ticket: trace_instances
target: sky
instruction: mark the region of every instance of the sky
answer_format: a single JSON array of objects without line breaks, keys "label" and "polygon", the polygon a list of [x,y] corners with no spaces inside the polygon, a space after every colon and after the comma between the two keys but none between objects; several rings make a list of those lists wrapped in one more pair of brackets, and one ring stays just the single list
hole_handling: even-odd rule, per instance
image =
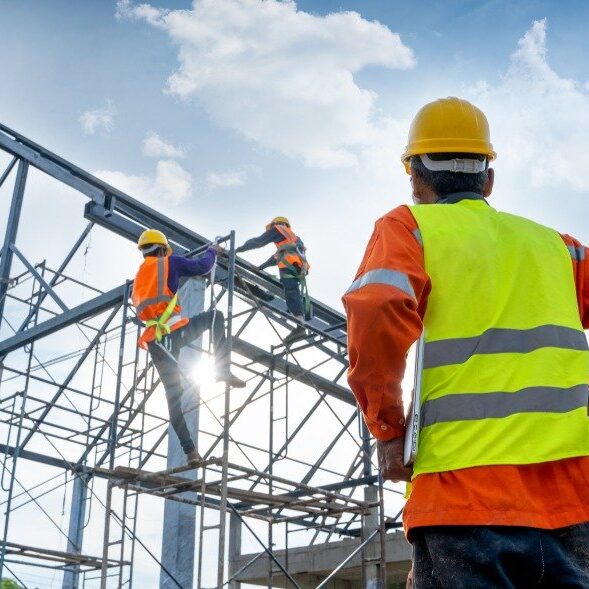
[{"label": "sky", "polygon": [[[0,121],[174,217],[181,217],[199,233],[212,237],[234,227],[240,241],[260,233],[268,219],[285,214],[306,243],[313,268],[309,281],[313,295],[340,309],[340,295],[353,278],[375,220],[391,208],[410,201],[409,184],[398,159],[405,144],[409,121],[422,104],[452,94],[472,100],[487,113],[498,158],[494,204],[499,208],[530,216],[589,241],[577,209],[586,206],[589,182],[580,171],[588,161],[585,139],[589,130],[588,62],[583,38],[589,11],[587,2],[497,1],[400,2],[213,0],[141,3],[98,1],[1,1],[0,32],[9,50],[0,55],[4,91],[0,96]],[[249,253],[251,261],[263,260],[269,252]]]},{"label": "sky", "polygon": [[[499,209],[533,218],[589,243],[589,176],[584,172],[589,166],[589,47],[586,42],[589,3],[582,1],[517,0],[376,1],[178,0],[142,4],[128,0],[0,0],[1,122],[209,238],[236,229],[238,242],[261,233],[271,217],[286,215],[307,246],[312,268],[308,283],[312,295],[341,311],[340,297],[354,277],[375,220],[396,206],[410,203],[410,185],[399,159],[405,145],[410,121],[421,105],[440,97],[457,96],[471,100],[487,114],[497,158],[496,181],[491,203]],[[30,219],[19,234],[32,260],[67,245],[84,225],[81,199],[46,180],[33,179],[34,193],[24,207]],[[98,229],[90,247],[98,248],[102,263],[83,261],[76,269],[93,284],[106,290],[132,277],[138,259],[133,245]],[[56,210],[64,232],[56,231],[46,217]],[[262,262],[271,251],[246,253],[247,260]],[[5,222],[8,198],[1,193],[0,221]]]}]

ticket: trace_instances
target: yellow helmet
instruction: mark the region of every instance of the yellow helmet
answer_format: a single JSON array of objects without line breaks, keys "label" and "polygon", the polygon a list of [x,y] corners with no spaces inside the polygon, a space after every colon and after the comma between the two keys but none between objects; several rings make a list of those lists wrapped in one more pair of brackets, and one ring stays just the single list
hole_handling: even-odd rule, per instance
[{"label": "yellow helmet", "polygon": [[289,227],[290,227],[290,223],[288,219],[285,217],[279,216],[274,218],[271,222],[266,225],[266,230],[267,230],[274,225],[279,224],[283,224]]},{"label": "yellow helmet", "polygon": [[410,128],[407,147],[401,158],[407,172],[410,173],[409,160],[411,156],[433,153],[464,153],[485,155],[490,160],[496,159],[496,154],[491,143],[488,122],[483,112],[468,101],[454,97],[439,99],[422,107],[413,120]]},{"label": "yellow helmet", "polygon": [[146,246],[153,245],[161,245],[166,247],[166,253],[171,255],[172,250],[166,237],[164,233],[158,230],[154,229],[146,229],[140,236],[138,240],[138,248],[141,249]]}]

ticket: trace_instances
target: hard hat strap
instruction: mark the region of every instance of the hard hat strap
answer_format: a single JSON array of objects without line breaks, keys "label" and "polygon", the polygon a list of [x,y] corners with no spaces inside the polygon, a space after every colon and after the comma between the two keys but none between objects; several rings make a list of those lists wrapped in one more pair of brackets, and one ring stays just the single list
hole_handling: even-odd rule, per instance
[{"label": "hard hat strap", "polygon": [[426,154],[419,155],[419,156],[423,164],[428,170],[437,172],[442,171],[458,172],[462,173],[473,174],[479,173],[485,171],[487,166],[487,160],[485,159],[481,160],[472,158],[464,159],[457,158],[448,160],[433,160]]},{"label": "hard hat strap", "polygon": [[152,253],[158,250],[159,248],[166,247],[165,245],[159,244],[152,244],[152,245],[141,247],[141,251],[143,254],[147,254]]}]

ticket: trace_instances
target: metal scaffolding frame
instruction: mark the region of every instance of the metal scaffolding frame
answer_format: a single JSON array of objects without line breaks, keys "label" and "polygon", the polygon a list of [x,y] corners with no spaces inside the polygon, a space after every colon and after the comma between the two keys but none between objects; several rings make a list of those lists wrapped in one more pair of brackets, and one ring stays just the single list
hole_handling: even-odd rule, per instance
[{"label": "metal scaffolding frame", "polygon": [[[263,559],[267,564],[266,586],[301,586],[289,571],[289,546],[322,544],[336,537],[355,538],[349,557],[317,585],[325,588],[351,558],[361,555],[362,587],[386,587],[386,531],[400,527],[399,513],[386,514],[396,490],[383,484],[373,467],[373,447],[346,383],[346,327],[344,315],[313,299],[314,317],[308,324],[308,337],[287,346],[284,337],[297,322],[287,312],[280,282],[235,255],[235,233],[230,233],[214,274],[211,298],[226,310],[226,325],[234,369],[248,381],[245,392],[226,389],[207,399],[195,384],[193,410],[202,411],[197,438],[203,461],[189,466],[164,467],[169,423],[153,403],[161,384],[148,356],[134,345],[140,328],[128,299],[133,285],[129,280],[106,292],[69,272],[68,267],[98,226],[134,242],[146,227],[157,228],[167,235],[176,253],[191,255],[209,246],[207,239],[0,124],[0,153],[8,154],[8,164],[0,176],[0,188],[14,178],[6,232],[0,258],[0,401],[3,463],[1,477],[4,519],[0,551],[0,576],[25,563],[62,576],[61,587],[132,587],[137,550],[145,551],[162,570],[162,587],[182,587],[175,574],[138,535],[140,501],[147,495],[192,506],[198,512],[197,587],[239,587],[249,566]],[[86,199],[84,215],[88,223],[59,264],[29,260],[17,238],[31,168],[48,175]],[[65,550],[10,540],[14,513],[26,505],[34,505],[68,542]],[[41,498],[66,486],[71,489],[68,527],[59,524],[40,502]],[[102,516],[102,554],[85,554],[84,528]],[[33,484],[20,476],[20,463],[36,464],[53,475]],[[245,537],[259,550],[250,563],[235,571],[233,565]],[[87,301],[71,296],[75,285],[84,285]],[[59,341],[59,356],[52,356],[48,342]],[[334,455],[348,462],[334,465]],[[206,347],[195,346],[206,357]]]}]

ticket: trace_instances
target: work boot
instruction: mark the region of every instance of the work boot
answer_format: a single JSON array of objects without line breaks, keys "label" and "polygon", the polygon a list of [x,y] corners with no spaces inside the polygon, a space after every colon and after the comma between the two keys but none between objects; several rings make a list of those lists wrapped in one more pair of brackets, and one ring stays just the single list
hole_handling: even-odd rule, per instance
[{"label": "work boot", "polygon": [[220,375],[218,379],[220,381],[222,381],[229,385],[232,388],[242,388],[246,387],[246,382],[242,380],[230,372]]},{"label": "work boot", "polygon": [[202,458],[196,449],[194,449],[186,455],[187,461],[187,463],[191,463],[200,461],[203,459]]},{"label": "work boot", "polygon": [[306,336],[307,334],[306,330],[304,326],[297,326],[285,337],[284,342],[287,346],[293,342]]}]

